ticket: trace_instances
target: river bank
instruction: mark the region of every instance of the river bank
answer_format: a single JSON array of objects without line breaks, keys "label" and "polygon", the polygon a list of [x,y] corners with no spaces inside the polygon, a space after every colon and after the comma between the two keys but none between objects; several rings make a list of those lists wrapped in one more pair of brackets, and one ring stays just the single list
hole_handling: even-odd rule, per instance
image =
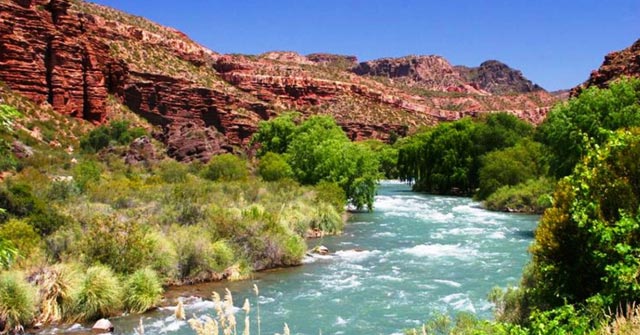
[{"label": "river bank", "polygon": [[[538,216],[489,212],[468,198],[430,196],[411,192],[407,185],[396,183],[383,183],[376,199],[374,212],[353,214],[342,235],[327,237],[316,241],[334,251],[331,255],[307,258],[303,266],[256,273],[252,280],[235,282],[210,283],[167,290],[168,300],[186,296],[204,297],[185,300],[188,317],[214,314],[209,297],[213,291],[223,294],[225,287],[230,289],[237,304],[248,298],[255,308],[257,302],[261,309],[262,328],[265,333],[281,332],[283,323],[287,321],[293,333],[306,334],[347,334],[398,333],[440,313],[473,312],[484,318],[492,318],[491,306],[485,299],[492,287],[516,284],[521,275],[522,268],[529,258],[527,251]],[[126,316],[112,320],[119,334],[133,334],[142,316],[147,334],[192,334],[186,323],[173,319],[173,305],[139,316]],[[256,299],[252,291],[253,283],[260,287],[260,296]]]}]

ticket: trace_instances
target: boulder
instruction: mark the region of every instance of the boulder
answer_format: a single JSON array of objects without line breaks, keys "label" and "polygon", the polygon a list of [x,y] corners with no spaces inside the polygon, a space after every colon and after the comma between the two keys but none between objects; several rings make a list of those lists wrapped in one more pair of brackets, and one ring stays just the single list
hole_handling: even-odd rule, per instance
[{"label": "boulder", "polygon": [[111,332],[115,329],[114,328],[111,322],[107,319],[103,319],[105,318],[99,320],[93,325],[92,330],[98,332],[102,333],[103,332]]},{"label": "boulder", "polygon": [[312,253],[323,255],[326,255],[330,253],[329,249],[326,247],[322,245],[318,246],[316,246],[313,250],[312,248]]}]

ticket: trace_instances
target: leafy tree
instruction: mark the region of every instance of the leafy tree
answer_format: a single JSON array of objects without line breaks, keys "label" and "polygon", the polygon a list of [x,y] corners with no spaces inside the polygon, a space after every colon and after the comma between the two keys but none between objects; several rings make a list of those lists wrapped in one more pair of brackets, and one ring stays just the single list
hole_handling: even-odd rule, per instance
[{"label": "leafy tree", "polygon": [[499,188],[505,186],[513,186],[531,179],[535,179],[546,175],[547,169],[544,159],[543,148],[541,144],[530,140],[525,140],[512,147],[490,152],[482,157],[482,166],[479,171],[479,189],[475,196],[478,200],[484,200]]},{"label": "leafy tree", "polygon": [[269,121],[261,121],[258,125],[258,130],[252,139],[252,143],[259,143],[260,147],[258,151],[258,156],[262,156],[268,152],[271,152],[281,154],[285,153],[289,145],[297,127],[296,121],[300,115],[299,113],[292,112],[288,113],[285,113]]},{"label": "leafy tree", "polygon": [[535,243],[531,249],[533,256],[533,278],[524,282],[525,286],[539,308],[555,307],[567,303],[582,303],[595,300],[607,307],[615,308],[640,299],[640,284],[638,270],[640,263],[640,214],[638,210],[640,199],[640,130],[619,132],[611,136],[607,144],[589,152],[582,163],[577,166],[573,174],[561,181],[554,195],[554,206],[546,211],[537,229]]},{"label": "leafy tree", "polygon": [[[296,126],[291,115],[287,114],[262,124],[254,139],[260,142],[264,150],[276,153],[284,153],[284,157],[288,163],[296,180],[303,184],[314,185],[323,181],[337,184],[343,189],[349,202],[359,210],[366,207],[371,210],[377,186],[377,181],[380,177],[378,160],[375,154],[367,147],[350,142],[343,130],[337,125],[334,119],[328,116],[313,116]],[[281,145],[285,142],[278,140],[286,137],[286,150]]]},{"label": "leafy tree", "polygon": [[640,79],[623,79],[613,83],[606,90],[595,87],[588,88],[577,97],[552,109],[544,123],[538,128],[537,138],[550,149],[550,171],[559,178],[570,174],[573,168],[587,152],[590,144],[603,144],[607,139],[611,130],[636,126],[640,126]]},{"label": "leafy tree", "polygon": [[414,190],[442,194],[458,194],[467,195],[472,194],[479,185],[479,171],[481,164],[481,157],[491,151],[515,145],[520,140],[532,134],[532,127],[514,116],[504,113],[494,113],[475,121],[469,118],[464,118],[460,120],[448,123],[443,123],[401,143],[398,159],[400,177],[405,180],[410,180],[414,182]]}]

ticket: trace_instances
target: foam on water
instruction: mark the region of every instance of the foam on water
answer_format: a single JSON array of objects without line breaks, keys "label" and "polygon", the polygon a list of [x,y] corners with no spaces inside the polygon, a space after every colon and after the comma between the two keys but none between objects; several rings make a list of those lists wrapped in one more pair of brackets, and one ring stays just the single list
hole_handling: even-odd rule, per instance
[{"label": "foam on water", "polygon": [[463,285],[459,283],[454,281],[441,279],[434,279],[433,281],[437,283],[444,284],[453,287],[457,288],[462,286]]},{"label": "foam on water", "polygon": [[403,249],[403,252],[407,253],[413,256],[420,257],[438,258],[439,257],[452,257],[460,259],[468,259],[477,256],[478,252],[474,249],[466,247],[463,247],[459,244],[454,245],[450,244],[422,244],[409,248]]},{"label": "foam on water", "polygon": [[365,260],[372,256],[381,253],[377,250],[357,250],[353,249],[351,250],[342,250],[336,252],[336,256],[349,262],[360,262]]}]

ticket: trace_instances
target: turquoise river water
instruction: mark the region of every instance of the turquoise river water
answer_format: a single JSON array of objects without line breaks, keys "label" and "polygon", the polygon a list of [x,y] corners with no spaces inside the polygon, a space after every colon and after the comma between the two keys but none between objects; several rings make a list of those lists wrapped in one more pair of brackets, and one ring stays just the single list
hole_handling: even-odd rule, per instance
[{"label": "turquoise river water", "polygon": [[[517,285],[524,265],[529,259],[527,248],[531,242],[538,216],[488,212],[468,198],[434,196],[412,193],[408,185],[391,182],[383,182],[375,201],[375,212],[356,214],[351,217],[343,235],[310,241],[310,246],[321,244],[326,246],[332,251],[331,255],[307,257],[303,266],[257,274],[254,281],[209,284],[202,291],[223,293],[226,286],[232,291],[236,305],[241,306],[246,297],[252,302],[252,334],[257,334],[255,302],[259,302],[262,334],[281,333],[285,322],[289,325],[292,334],[401,334],[403,329],[415,327],[436,314],[470,311],[484,318],[492,318],[491,305],[485,298],[493,286]],[[193,334],[186,321],[175,321],[172,308],[164,308],[142,316],[146,334]],[[213,302],[200,299],[190,299],[186,306],[187,316],[212,314]],[[113,319],[117,333],[134,334],[133,328],[138,325],[140,316]],[[260,296],[257,300],[251,291],[254,282],[260,287]],[[239,334],[243,328],[244,312],[239,311]]]}]

